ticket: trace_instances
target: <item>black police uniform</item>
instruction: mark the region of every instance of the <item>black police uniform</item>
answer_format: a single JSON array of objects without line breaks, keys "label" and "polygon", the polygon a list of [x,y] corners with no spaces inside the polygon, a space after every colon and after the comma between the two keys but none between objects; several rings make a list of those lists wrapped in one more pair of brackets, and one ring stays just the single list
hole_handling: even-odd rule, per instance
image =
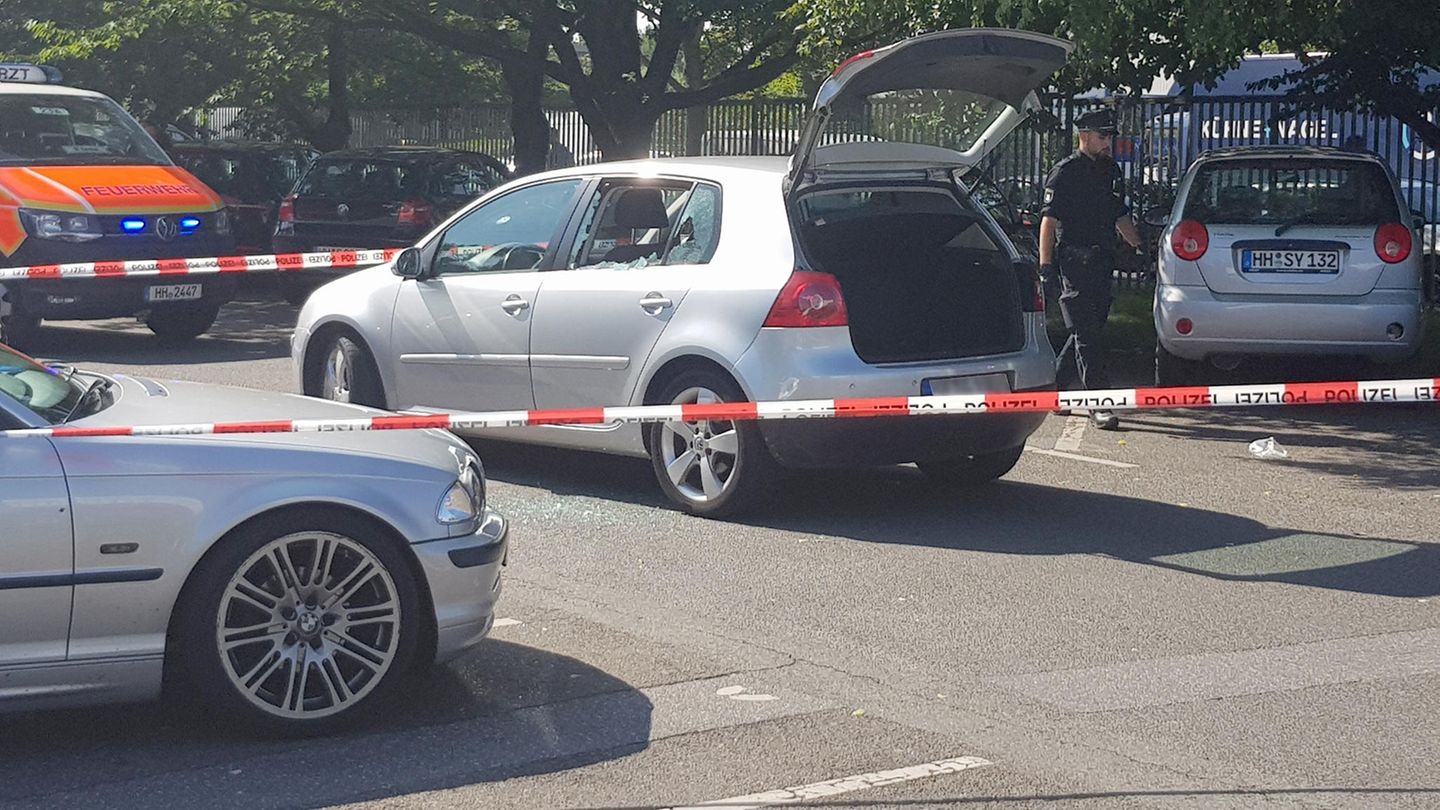
[{"label": "black police uniform", "polygon": [[1115,222],[1131,210],[1125,201],[1122,175],[1114,159],[1103,154],[1092,158],[1078,151],[1058,163],[1046,180],[1042,216],[1053,216],[1060,224],[1054,257],[1062,282],[1060,304],[1067,328],[1075,335],[1076,368],[1062,363],[1059,382],[1062,390],[1077,378],[1085,389],[1109,387],[1104,367],[1104,328],[1112,303],[1112,279],[1116,261],[1118,239]]}]

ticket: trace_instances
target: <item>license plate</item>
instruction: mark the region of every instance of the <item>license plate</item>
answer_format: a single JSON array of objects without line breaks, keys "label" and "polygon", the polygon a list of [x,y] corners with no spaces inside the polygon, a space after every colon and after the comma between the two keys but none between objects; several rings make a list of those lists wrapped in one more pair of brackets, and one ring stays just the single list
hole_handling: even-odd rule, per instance
[{"label": "license plate", "polygon": [[1241,268],[1244,273],[1318,273],[1333,274],[1339,272],[1340,251],[1274,250],[1259,250],[1247,249],[1241,251]]},{"label": "license plate", "polygon": [[203,285],[197,283],[193,284],[149,286],[146,291],[146,300],[152,302],[187,300],[200,299]]},{"label": "license plate", "polygon": [[923,396],[941,396],[1000,392],[1008,393],[1010,389],[1008,377],[1004,374],[988,374],[941,378],[922,379],[921,390]]}]

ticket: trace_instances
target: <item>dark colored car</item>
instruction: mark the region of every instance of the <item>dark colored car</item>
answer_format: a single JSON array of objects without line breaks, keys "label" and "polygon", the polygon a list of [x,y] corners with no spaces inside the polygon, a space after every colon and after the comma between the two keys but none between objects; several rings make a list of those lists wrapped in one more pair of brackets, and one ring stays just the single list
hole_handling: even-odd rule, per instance
[{"label": "dark colored car", "polygon": [[204,142],[190,141],[173,143],[170,148],[171,158],[221,195],[228,209],[237,250],[243,253],[271,253],[276,219],[281,202],[319,152],[308,147],[290,144],[220,140]]},{"label": "dark colored car", "polygon": [[[511,173],[505,165],[489,155],[434,147],[383,147],[330,152],[316,159],[281,204],[273,243],[277,252],[304,252],[349,249],[405,248],[464,205],[510,179]],[[290,301],[300,303],[314,289],[343,271],[311,270],[281,275],[282,287]]]}]

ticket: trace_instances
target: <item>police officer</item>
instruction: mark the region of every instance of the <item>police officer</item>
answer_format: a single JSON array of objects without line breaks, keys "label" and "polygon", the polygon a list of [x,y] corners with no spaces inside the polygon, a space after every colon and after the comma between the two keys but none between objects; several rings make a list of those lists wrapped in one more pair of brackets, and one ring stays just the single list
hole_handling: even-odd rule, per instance
[{"label": "police officer", "polygon": [[[1057,270],[1062,289],[1060,304],[1076,358],[1073,376],[1062,350],[1060,385],[1063,391],[1076,377],[1084,389],[1107,387],[1103,333],[1112,302],[1112,275],[1116,266],[1117,234],[1133,248],[1139,246],[1139,236],[1125,200],[1121,173],[1111,154],[1116,129],[1113,111],[1099,110],[1078,117],[1079,149],[1054,167],[1045,184],[1040,237],[1040,261],[1042,274],[1048,282],[1055,279]],[[1117,429],[1120,420],[1110,411],[1095,409],[1090,411],[1091,422],[1101,429]]]}]

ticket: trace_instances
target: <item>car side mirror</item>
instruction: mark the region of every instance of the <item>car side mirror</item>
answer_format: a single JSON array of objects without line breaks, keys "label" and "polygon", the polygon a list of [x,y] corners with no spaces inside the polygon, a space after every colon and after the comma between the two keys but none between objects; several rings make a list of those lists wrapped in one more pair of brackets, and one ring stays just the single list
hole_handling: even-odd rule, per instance
[{"label": "car side mirror", "polygon": [[404,250],[397,256],[392,265],[392,271],[395,275],[408,279],[419,279],[423,274],[424,269],[421,251],[416,248],[412,247]]},{"label": "car side mirror", "polygon": [[1156,206],[1145,210],[1142,219],[1146,225],[1154,227],[1163,227],[1168,224],[1171,212],[1171,207],[1167,206]]}]

